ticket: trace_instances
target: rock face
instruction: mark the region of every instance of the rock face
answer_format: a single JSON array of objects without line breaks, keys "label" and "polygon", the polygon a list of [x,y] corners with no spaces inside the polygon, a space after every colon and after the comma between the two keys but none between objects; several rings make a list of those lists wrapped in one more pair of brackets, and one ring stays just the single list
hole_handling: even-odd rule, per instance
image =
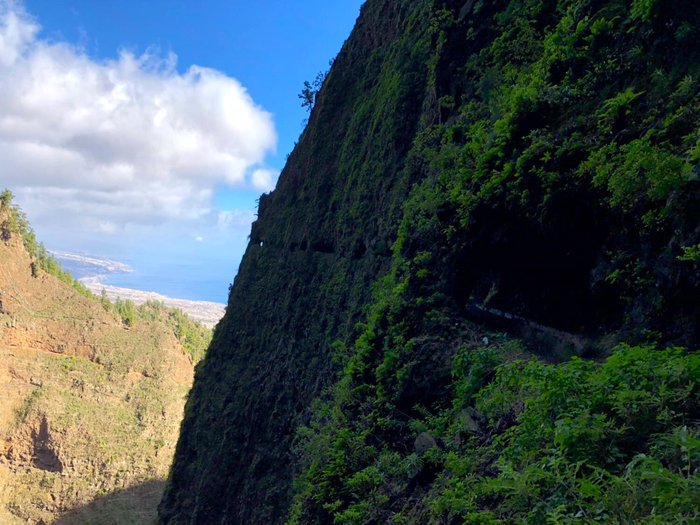
[{"label": "rock face", "polygon": [[[79,523],[152,523],[172,459],[186,394],[192,382],[193,365],[170,327],[156,319],[126,327],[116,315],[106,311],[97,298],[83,296],[69,284],[35,267],[19,236],[9,231],[0,242],[0,453],[0,524]],[[7,225],[8,211],[0,206],[0,225]]]},{"label": "rock face", "polygon": [[[411,181],[404,175],[405,155],[419,120],[425,93],[425,72],[412,70],[410,64],[427,60],[428,47],[420,1],[373,1],[365,5],[354,32],[334,62],[307,127],[282,174],[276,191],[260,200],[258,220],[254,223],[250,242],[232,290],[226,315],[218,327],[208,358],[201,367],[189,401],[169,490],[160,508],[162,521],[177,523],[279,523],[286,515],[293,469],[288,467],[293,430],[304,419],[311,402],[334,377],[330,343],[348,337],[359,320],[375,277],[387,269],[401,203]],[[377,85],[377,71],[386,70],[386,80]]]},{"label": "rock face", "polygon": [[[292,480],[300,468],[292,453],[294,432],[310,418],[310,406],[335,380],[347,348],[368,348],[364,360],[392,379],[389,342],[371,344],[375,335],[356,323],[367,321],[367,305],[392,294],[416,306],[411,321],[393,316],[390,306],[376,324],[376,333],[412,336],[411,353],[397,363],[411,372],[410,385],[397,394],[401,409],[446,395],[452,356],[468,328],[468,304],[524,322],[533,333],[575,342],[562,345],[557,361],[584,348],[582,341],[653,331],[663,340],[696,345],[698,306],[691,298],[700,285],[691,255],[679,257],[698,242],[697,219],[698,186],[696,141],[697,91],[691,81],[697,72],[698,44],[678,28],[698,27],[697,6],[685,10],[686,22],[621,2],[582,1],[576,10],[567,1],[497,1],[367,0],[353,32],[332,65],[305,130],[282,173],[276,191],[262,197],[250,241],[207,358],[200,364],[188,403],[169,484],[158,511],[162,523],[282,523],[289,514]],[[678,110],[666,130],[650,136],[649,126]],[[669,71],[667,85],[651,78],[655,66]],[[370,365],[356,383],[374,389]],[[677,103],[661,104],[662,94],[681,89]],[[444,345],[446,319],[454,328],[454,341]],[[373,296],[372,287],[389,274],[389,278]],[[439,335],[423,329],[423,324],[441,327]],[[480,424],[470,419],[468,430],[477,432]]]}]

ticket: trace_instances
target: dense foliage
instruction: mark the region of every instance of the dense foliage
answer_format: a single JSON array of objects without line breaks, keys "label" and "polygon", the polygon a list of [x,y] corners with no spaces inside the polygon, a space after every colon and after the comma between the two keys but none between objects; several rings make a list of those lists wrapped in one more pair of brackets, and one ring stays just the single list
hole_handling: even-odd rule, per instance
[{"label": "dense foliage", "polygon": [[[698,5],[691,3],[647,2],[644,9],[618,1],[530,1],[477,3],[460,23],[456,9],[435,12],[435,86],[438,115],[417,137],[412,151],[414,168],[429,175],[413,194],[399,241],[402,255],[408,259],[427,252],[422,263],[426,268],[447,267],[453,285],[451,293],[460,299],[484,299],[493,286],[492,303],[506,310],[524,313],[541,321],[578,331],[618,330],[621,325],[633,331],[654,331],[698,343],[698,303],[690,299],[699,292],[698,269],[685,255],[698,243],[697,217],[700,182],[698,168],[700,136],[700,61],[698,53]],[[520,256],[518,269],[506,258]]]},{"label": "dense foliage", "polygon": [[381,397],[346,388],[341,400],[317,406],[315,425],[299,432],[300,448],[311,465],[298,482],[298,495],[291,523],[600,523],[678,523],[699,517],[700,475],[700,391],[700,356],[677,349],[660,350],[652,347],[620,347],[602,364],[575,358],[555,366],[524,356],[512,341],[488,346],[461,345],[453,360],[449,396],[440,407],[415,407],[412,417]]},{"label": "dense foliage", "polygon": [[[353,32],[314,98],[309,122],[274,191],[263,199],[227,310],[189,400],[173,474],[160,512],[164,522],[325,523],[684,523],[699,519],[697,347],[700,336],[700,168],[700,3],[683,0],[368,0]],[[297,461],[284,469],[291,445]],[[296,476],[290,498],[290,471]]]},{"label": "dense foliage", "polygon": [[406,187],[397,175],[418,122],[425,72],[413,68],[428,59],[429,37],[426,32],[428,10],[421,0],[367,2],[363,7],[364,23],[350,38],[334,62],[314,101],[308,124],[287,163],[274,192],[261,196],[257,218],[251,230],[250,242],[232,287],[225,317],[219,323],[206,357],[198,367],[194,387],[189,397],[169,485],[159,510],[161,521],[169,523],[282,523],[288,513],[294,472],[288,461],[294,428],[305,421],[311,400],[335,378],[329,343],[352,333],[370,296],[370,282],[387,270],[392,239]]},{"label": "dense foliage", "polygon": [[434,3],[432,29],[434,54],[428,65],[434,103],[413,143],[406,170],[421,175],[405,205],[394,248],[392,271],[381,283],[361,335],[351,344],[336,343],[336,358],[345,363],[339,380],[315,406],[312,424],[298,431],[297,454],[302,466],[290,523],[630,523],[668,523],[700,518],[700,416],[697,385],[700,357],[676,348],[621,345],[602,363],[575,358],[556,365],[542,361],[567,359],[573,352],[506,340],[495,344],[480,344],[484,329],[465,321],[464,304],[485,303],[588,337],[585,353],[608,355],[613,341],[680,341],[694,348],[698,340],[698,171],[700,131],[699,7],[685,2],[557,1],[523,0],[507,2]]}]

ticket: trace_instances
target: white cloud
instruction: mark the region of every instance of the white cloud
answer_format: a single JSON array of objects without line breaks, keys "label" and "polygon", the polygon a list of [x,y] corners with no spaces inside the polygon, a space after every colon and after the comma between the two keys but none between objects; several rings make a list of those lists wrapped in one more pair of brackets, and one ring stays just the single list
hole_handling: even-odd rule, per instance
[{"label": "white cloud", "polygon": [[14,1],[0,0],[0,187],[11,187],[33,221],[50,220],[105,234],[118,233],[131,224],[154,224],[171,220],[194,220],[212,214],[211,204],[214,188],[218,183],[267,191],[273,188],[278,173],[260,167],[276,145],[276,135],[271,115],[258,106],[238,81],[212,69],[192,65],[184,74],[177,71],[175,55],[161,57],[151,51],[139,56],[123,51],[113,60],[97,61],[87,56],[81,48],[65,43],[41,40],[37,23]]},{"label": "white cloud", "polygon": [[248,228],[255,219],[255,213],[251,211],[241,210],[233,210],[227,211],[219,212],[217,216],[217,225],[220,230],[239,229]]},{"label": "white cloud", "polygon": [[0,65],[12,65],[17,59],[19,55],[34,38],[39,29],[29,18],[25,16],[21,18],[17,13],[18,9],[12,1],[0,6],[3,15],[0,21]]},{"label": "white cloud", "polygon": [[251,174],[251,182],[253,187],[264,192],[272,191],[275,188],[276,182],[279,176],[279,172],[274,170],[259,168]]}]

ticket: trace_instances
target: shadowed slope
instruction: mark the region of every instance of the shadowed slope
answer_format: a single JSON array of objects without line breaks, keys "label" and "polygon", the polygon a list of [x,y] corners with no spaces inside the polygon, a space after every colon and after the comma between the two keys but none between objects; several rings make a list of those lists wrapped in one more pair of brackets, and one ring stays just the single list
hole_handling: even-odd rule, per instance
[{"label": "shadowed slope", "polygon": [[[485,311],[500,319],[518,319],[540,340],[536,353],[562,361],[574,354],[607,354],[613,341],[654,340],[692,346],[698,342],[698,180],[700,96],[697,89],[699,5],[680,0],[638,1],[607,0],[367,1],[355,29],[331,68],[307,127],[271,195],[262,197],[249,245],[207,360],[200,367],[187,408],[170,483],[159,512],[165,523],[281,523],[289,513],[291,479],[304,468],[293,518],[300,523],[382,523],[436,479],[436,469],[417,478],[418,458],[430,467],[433,458],[413,455],[418,432],[451,405],[452,360],[460,351],[475,350],[492,336],[480,333]],[[308,422],[313,401],[326,396],[333,401],[319,404],[314,423],[292,455],[292,435]],[[491,436],[500,436],[522,411],[516,406]],[[395,472],[385,472],[389,457],[408,461]],[[332,392],[320,395],[346,364]]]},{"label": "shadowed slope", "polygon": [[[260,199],[259,214],[231,294],[226,315],[218,327],[208,356],[201,366],[187,409],[170,484],[160,509],[161,521],[176,523],[280,523],[286,515],[293,472],[288,462],[293,428],[303,421],[311,402],[334,376],[329,343],[352,333],[375,276],[387,267],[398,212],[409,183],[400,171],[421,112],[413,110],[421,106],[426,95],[424,73],[413,71],[409,65],[426,60],[431,40],[426,37],[423,1],[375,1],[365,4],[355,30],[333,64],[306,129],[285,167],[275,192]],[[382,82],[376,82],[379,70],[385,74]]]}]

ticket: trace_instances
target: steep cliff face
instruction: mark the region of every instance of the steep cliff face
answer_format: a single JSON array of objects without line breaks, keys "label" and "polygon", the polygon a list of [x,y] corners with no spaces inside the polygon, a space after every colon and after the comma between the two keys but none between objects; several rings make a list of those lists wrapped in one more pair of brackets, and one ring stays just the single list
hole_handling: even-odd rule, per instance
[{"label": "steep cliff face", "polygon": [[[525,399],[535,391],[548,395],[541,383],[516,386],[502,377],[502,400],[491,399],[496,366],[524,356],[558,362],[575,355],[607,357],[616,341],[698,345],[698,313],[700,97],[698,92],[700,9],[696,3],[671,0],[530,0],[504,1],[369,0],[329,73],[307,127],[271,195],[262,198],[249,245],[209,354],[199,369],[187,408],[170,484],[159,510],[163,523],[280,523],[290,516],[293,477],[298,478],[291,520],[299,523],[450,522],[495,509],[506,496],[450,478],[457,471],[469,479],[499,477],[497,439],[522,416]],[[626,435],[614,467],[604,461],[594,468],[624,469],[623,463],[654,446],[649,437],[694,419],[698,403],[684,401],[662,426],[639,427],[637,441]],[[657,360],[647,349],[617,357],[601,372],[563,368],[557,373],[598,384],[621,362]],[[674,355],[660,353],[658,368],[693,367]],[[583,408],[628,429],[605,407]],[[510,519],[517,514],[513,509],[473,519]],[[495,327],[523,340],[522,344],[485,331]],[[490,462],[469,471],[475,450]],[[696,372],[678,376],[680,390],[691,384]],[[546,508],[532,522],[551,518]],[[476,407],[473,396],[488,400]],[[570,502],[561,496],[562,513]]]},{"label": "steep cliff face", "polygon": [[414,70],[413,64],[426,62],[431,47],[426,25],[430,17],[424,1],[374,1],[364,7],[357,26],[333,64],[306,129],[282,173],[277,189],[271,195],[262,197],[248,247],[231,292],[227,314],[218,326],[209,356],[197,372],[197,380],[189,400],[168,494],[161,505],[161,520],[176,523],[276,523],[284,519],[290,499],[292,469],[290,451],[294,428],[303,421],[313,399],[334,379],[331,342],[349,337],[360,318],[374,279],[388,267],[400,206],[410,183],[402,173],[406,152],[418,125],[425,94],[425,70]]}]

